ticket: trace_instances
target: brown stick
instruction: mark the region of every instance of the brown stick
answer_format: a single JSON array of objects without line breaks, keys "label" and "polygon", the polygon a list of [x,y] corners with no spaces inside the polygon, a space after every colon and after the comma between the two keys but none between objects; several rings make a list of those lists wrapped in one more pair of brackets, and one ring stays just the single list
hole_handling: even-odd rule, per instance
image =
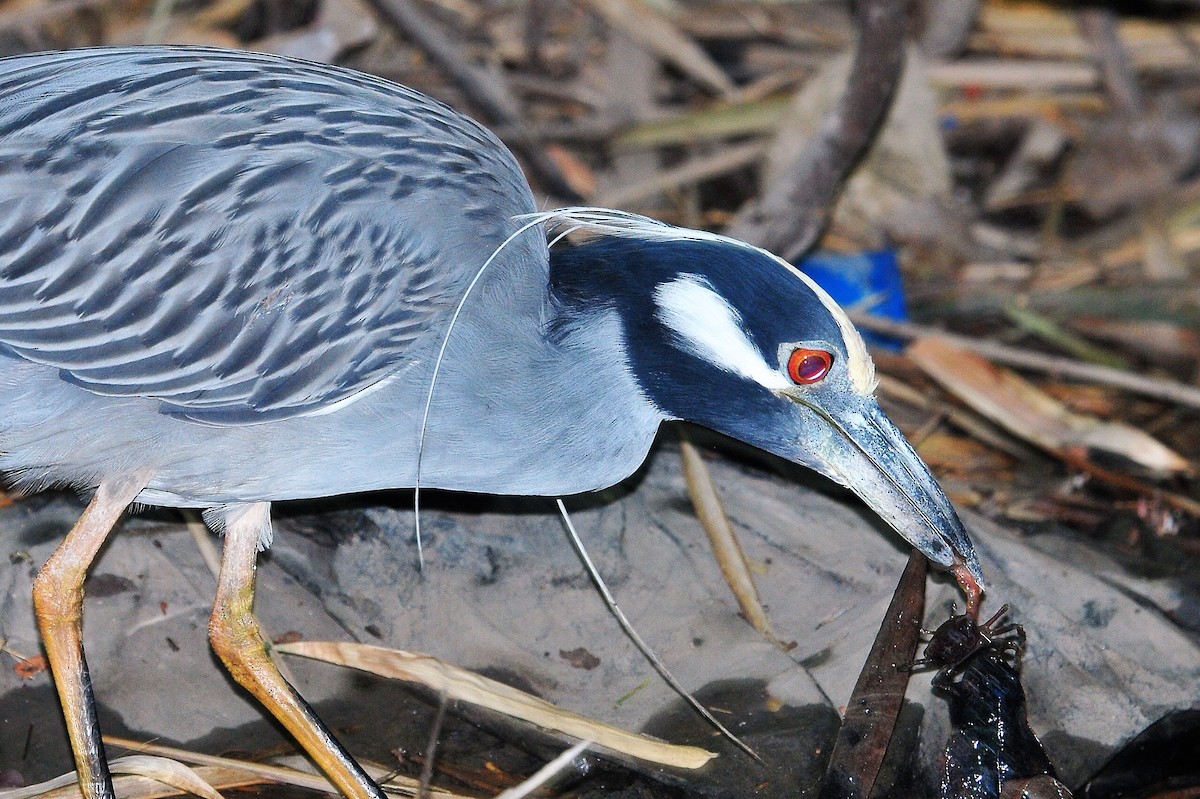
[{"label": "brown stick", "polygon": [[1079,23],[1081,31],[1088,46],[1092,60],[1100,72],[1104,86],[1116,112],[1123,117],[1131,119],[1142,113],[1145,105],[1129,55],[1120,38],[1116,15],[1110,10],[1097,8],[1080,11]]},{"label": "brown stick", "polygon": [[923,612],[927,562],[921,552],[913,551],[902,575],[875,641],[850,698],[821,788],[819,799],[868,799],[876,781],[901,708],[910,673],[907,667],[915,658]]},{"label": "brown stick", "polygon": [[813,247],[826,227],[842,185],[868,149],[882,123],[903,73],[907,0],[860,0],[856,7],[860,34],[857,49],[845,92],[804,152],[767,188],[758,204],[742,211],[726,233],[795,260]]}]

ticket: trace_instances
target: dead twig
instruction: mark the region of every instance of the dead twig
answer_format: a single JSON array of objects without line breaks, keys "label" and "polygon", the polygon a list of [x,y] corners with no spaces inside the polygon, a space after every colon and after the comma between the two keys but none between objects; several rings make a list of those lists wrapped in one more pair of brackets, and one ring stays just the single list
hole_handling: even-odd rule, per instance
[{"label": "dead twig", "polygon": [[[366,0],[382,18],[425,51],[491,122],[506,126],[521,127],[523,120],[521,108],[502,81],[496,76],[463,58],[457,45],[442,31],[440,26],[408,0]],[[516,142],[514,146],[526,161],[527,166],[544,189],[570,202],[577,202],[581,199],[546,152],[536,145]]]},{"label": "dead twig", "polygon": [[709,155],[697,156],[673,168],[660,170],[644,180],[615,188],[597,198],[596,205],[620,208],[648,199],[662,192],[682,186],[692,184],[728,173],[757,162],[766,155],[767,146],[759,141],[746,144],[729,146]]},{"label": "dead twig", "polygon": [[727,100],[736,99],[738,92],[733,82],[699,45],[653,9],[638,0],[589,0],[588,5],[610,25],[649,49],[659,58],[672,64],[706,88]]},{"label": "dead twig", "polygon": [[[1143,282],[1115,286],[1089,285],[1076,281],[1063,288],[1061,283],[1040,280],[1029,293],[1020,295],[1021,306],[1062,318],[1089,316],[1119,320],[1168,322],[1191,329],[1200,329],[1200,287],[1191,282],[1154,284]],[[1001,313],[1014,302],[1013,289],[974,285],[969,291],[956,286],[948,290],[938,289],[921,300],[922,312],[932,317],[969,319]],[[1105,266],[1114,266],[1143,257],[1140,243],[1136,250],[1117,254],[1111,259],[1105,258]],[[1094,280],[1094,272],[1086,275],[1086,280]],[[1056,266],[1058,272],[1066,271],[1066,266]],[[1200,250],[1200,240],[1196,240],[1195,248]]]},{"label": "dead twig", "polygon": [[902,0],[861,0],[857,7],[859,39],[846,90],[818,133],[801,155],[764,192],[760,202],[742,211],[727,232],[734,237],[750,241],[793,261],[814,246],[828,222],[842,185],[874,140],[903,73],[907,3]]},{"label": "dead twig", "polygon": [[1094,8],[1080,12],[1079,23],[1093,61],[1100,73],[1103,84],[1117,114],[1131,119],[1143,111],[1145,104],[1128,54],[1121,41],[1115,14],[1107,9]]}]

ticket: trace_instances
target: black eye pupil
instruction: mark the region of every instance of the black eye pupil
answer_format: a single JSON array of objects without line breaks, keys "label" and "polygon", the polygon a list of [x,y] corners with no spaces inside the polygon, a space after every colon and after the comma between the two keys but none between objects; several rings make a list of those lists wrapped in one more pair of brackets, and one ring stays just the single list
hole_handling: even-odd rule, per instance
[{"label": "black eye pupil", "polygon": [[803,358],[799,364],[797,370],[798,375],[805,380],[813,380],[820,377],[827,368],[826,360],[816,355],[810,355]]},{"label": "black eye pupil", "polygon": [[789,356],[788,369],[791,379],[798,384],[804,385],[817,382],[825,378],[831,367],[833,359],[831,354],[822,350],[796,349]]}]

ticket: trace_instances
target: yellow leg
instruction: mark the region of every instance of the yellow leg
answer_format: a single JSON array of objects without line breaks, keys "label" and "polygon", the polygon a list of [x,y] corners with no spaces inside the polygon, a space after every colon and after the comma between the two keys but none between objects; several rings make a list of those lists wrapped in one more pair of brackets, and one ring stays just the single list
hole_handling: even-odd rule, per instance
[{"label": "yellow leg", "polygon": [[33,590],[34,607],[47,656],[64,714],[81,790],[87,799],[113,799],[114,791],[103,750],[91,682],[82,646],[82,618],[83,584],[90,566],[103,543],[127,507],[147,483],[143,479],[102,483],[90,504],[67,537],[39,572]]},{"label": "yellow leg", "polygon": [[257,503],[227,510],[223,559],[210,627],[210,640],[214,649],[236,681],[250,692],[289,732],[343,794],[351,799],[385,799],[382,792],[343,748],[294,689],[282,676],[268,656],[262,636],[252,614],[256,557],[261,541],[269,540],[270,523],[268,503]]}]

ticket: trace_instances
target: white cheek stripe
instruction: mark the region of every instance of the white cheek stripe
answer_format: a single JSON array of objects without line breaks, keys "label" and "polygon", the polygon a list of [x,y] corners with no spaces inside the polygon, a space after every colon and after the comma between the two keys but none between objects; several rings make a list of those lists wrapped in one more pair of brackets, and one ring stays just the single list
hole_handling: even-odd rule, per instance
[{"label": "white cheek stripe", "polygon": [[773,391],[790,387],[787,379],[767,363],[761,352],[750,340],[744,329],[740,315],[707,281],[697,275],[683,275],[656,287],[654,296],[659,320],[675,333],[681,345],[693,354],[726,371],[754,381]]}]

